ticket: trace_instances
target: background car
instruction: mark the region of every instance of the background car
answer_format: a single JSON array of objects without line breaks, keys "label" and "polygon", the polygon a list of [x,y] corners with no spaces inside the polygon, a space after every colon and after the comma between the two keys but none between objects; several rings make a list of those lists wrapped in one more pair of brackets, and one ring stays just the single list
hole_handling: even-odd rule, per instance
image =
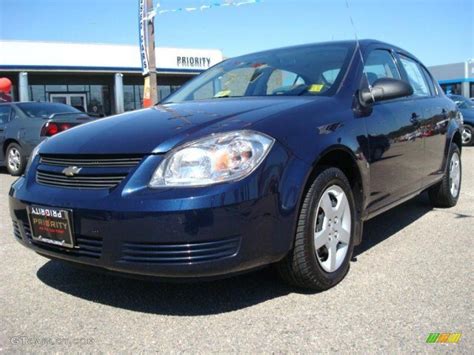
[{"label": "background car", "polygon": [[27,160],[34,148],[43,140],[47,137],[52,136],[60,132],[85,122],[92,120],[88,115],[70,106],[64,104],[44,102],[14,102],[12,103],[0,103],[0,149],[0,164],[5,165],[9,173],[14,176],[20,176],[24,171]]},{"label": "background car", "polygon": [[448,97],[452,99],[456,104],[463,115],[464,121],[464,128],[462,138],[463,145],[469,146],[474,144],[474,136],[473,138],[474,130],[474,102],[460,95],[448,95]]}]

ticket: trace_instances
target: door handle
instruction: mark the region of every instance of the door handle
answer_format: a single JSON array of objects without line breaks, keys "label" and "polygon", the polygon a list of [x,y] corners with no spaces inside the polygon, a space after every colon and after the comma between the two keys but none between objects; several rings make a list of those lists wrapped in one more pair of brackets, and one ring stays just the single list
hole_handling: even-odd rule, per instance
[{"label": "door handle", "polygon": [[447,119],[448,118],[448,114],[446,109],[443,108],[441,113],[443,118],[443,119]]},{"label": "door handle", "polygon": [[421,117],[416,113],[412,113],[412,115],[410,119],[410,121],[413,125],[417,125],[416,126],[420,124],[419,118]]}]

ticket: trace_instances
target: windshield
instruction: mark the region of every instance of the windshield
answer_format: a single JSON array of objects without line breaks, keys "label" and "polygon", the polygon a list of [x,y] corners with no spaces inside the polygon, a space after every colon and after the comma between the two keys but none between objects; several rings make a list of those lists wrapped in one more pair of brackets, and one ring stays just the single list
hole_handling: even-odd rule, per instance
[{"label": "windshield", "polygon": [[66,105],[57,103],[35,102],[30,102],[28,103],[20,103],[16,104],[27,116],[32,117],[45,118],[49,118],[52,114],[61,113],[82,113],[73,107]]},{"label": "windshield", "polygon": [[279,96],[320,95],[329,96],[335,93],[347,68],[353,48],[353,44],[335,43],[305,46],[274,50],[230,59],[213,67],[200,75],[164,100],[163,103],[172,103],[197,100],[218,99],[233,97],[272,96]]}]

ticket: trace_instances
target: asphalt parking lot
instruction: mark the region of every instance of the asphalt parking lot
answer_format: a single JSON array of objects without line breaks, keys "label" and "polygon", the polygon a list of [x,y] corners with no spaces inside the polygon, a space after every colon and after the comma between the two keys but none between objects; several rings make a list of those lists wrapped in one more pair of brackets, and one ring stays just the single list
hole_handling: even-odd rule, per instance
[{"label": "asphalt parking lot", "polygon": [[[7,192],[14,179],[0,170],[0,351],[28,352],[77,351],[130,351],[146,353],[165,352],[381,352],[432,351],[474,353],[473,324],[473,254],[471,246],[474,234],[474,148],[465,148],[463,152],[463,187],[459,204],[453,209],[432,209],[425,194],[368,222],[365,227],[364,242],[356,251],[356,258],[346,279],[336,287],[324,293],[298,293],[284,285],[270,268],[231,279],[196,284],[167,284],[125,279],[86,272],[39,256],[21,246],[13,239],[8,208]],[[428,333],[461,332],[462,336],[459,344],[425,344]]]}]

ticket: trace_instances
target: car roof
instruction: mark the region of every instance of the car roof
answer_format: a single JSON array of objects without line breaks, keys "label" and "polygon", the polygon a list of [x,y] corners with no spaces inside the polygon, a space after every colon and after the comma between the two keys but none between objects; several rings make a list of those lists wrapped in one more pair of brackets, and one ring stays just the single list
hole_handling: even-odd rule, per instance
[{"label": "car roof", "polygon": [[50,105],[52,104],[66,106],[70,106],[63,103],[54,102],[38,101],[16,101],[12,102],[0,102],[0,105],[15,105],[22,104],[20,105],[29,104],[39,105],[46,104]]},{"label": "car roof", "polygon": [[379,45],[385,48],[391,48],[399,52],[419,61],[419,59],[415,56],[409,52],[399,47],[383,41],[372,39],[365,39],[357,40],[352,40],[330,41],[322,42],[318,42],[298,45],[276,48],[245,54],[241,56],[256,55],[268,53],[274,51],[298,49],[299,48],[307,48],[312,46],[338,44],[348,46],[354,46],[358,43],[362,50],[370,46],[375,45]]}]

